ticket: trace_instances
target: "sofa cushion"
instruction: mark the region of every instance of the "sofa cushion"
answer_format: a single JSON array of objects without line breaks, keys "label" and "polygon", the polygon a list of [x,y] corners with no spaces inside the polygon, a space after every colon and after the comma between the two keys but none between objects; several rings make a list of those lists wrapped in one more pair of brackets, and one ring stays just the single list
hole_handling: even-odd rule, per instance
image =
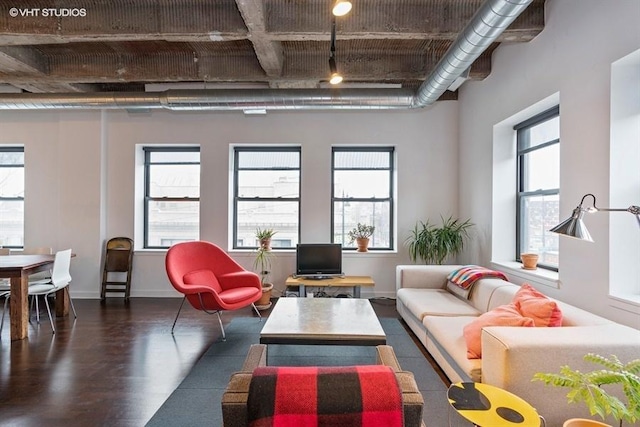
[{"label": "sofa cushion", "polygon": [[456,297],[447,291],[442,289],[425,289],[403,288],[398,290],[397,297],[415,317],[422,321],[425,315],[442,316],[476,316],[482,313],[464,301]]},{"label": "sofa cushion", "polygon": [[610,320],[587,311],[563,302],[555,300],[562,313],[562,326],[592,326],[612,324],[617,323]]},{"label": "sofa cushion", "polygon": [[481,335],[483,327],[492,326],[519,326],[532,327],[535,325],[533,319],[522,316],[514,304],[510,304],[497,307],[485,313],[473,320],[463,328],[463,333],[467,348],[466,354],[468,359],[477,359],[482,357]]},{"label": "sofa cushion", "polygon": [[463,328],[478,317],[472,316],[460,316],[454,317],[432,316],[425,316],[423,322],[428,331],[429,339],[438,350],[443,357],[447,358],[446,363],[457,365],[473,382],[481,382],[481,373],[482,363],[481,359],[469,359],[466,357],[467,347],[463,335]]},{"label": "sofa cushion", "polygon": [[524,283],[515,295],[513,299],[513,303],[521,314],[534,320],[535,326],[540,327],[548,326],[553,327],[562,325],[562,314],[555,301],[550,299],[527,283]]},{"label": "sofa cushion", "polygon": [[[486,309],[482,311],[489,311],[503,305],[507,305],[511,303],[515,294],[520,288],[520,286],[507,282],[499,281],[505,285],[497,287],[493,293],[492,293]],[[484,279],[487,280],[497,280],[495,279]]]},{"label": "sofa cushion", "polygon": [[469,299],[470,293],[472,288],[470,287],[466,289],[464,289],[455,284],[450,281],[448,281],[446,287],[447,290],[458,297],[464,300],[465,300]]}]

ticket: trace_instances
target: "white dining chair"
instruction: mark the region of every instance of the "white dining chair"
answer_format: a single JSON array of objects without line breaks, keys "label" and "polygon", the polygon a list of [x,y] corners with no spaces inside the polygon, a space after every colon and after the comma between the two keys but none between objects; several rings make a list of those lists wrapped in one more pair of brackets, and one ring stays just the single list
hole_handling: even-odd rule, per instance
[{"label": "white dining chair", "polygon": [[[49,255],[53,254],[53,249],[50,247],[46,247],[25,247],[20,254],[23,255]],[[29,276],[29,280],[31,281],[50,280],[51,274],[51,270],[35,273]]]},{"label": "white dining chair", "polygon": [[0,323],[0,338],[3,327],[4,321],[6,310],[7,312],[7,307],[9,300],[10,292],[8,291],[0,291],[0,298],[4,298],[4,300],[2,316]]},{"label": "white dining chair", "polygon": [[[5,278],[1,278],[3,279],[0,279],[0,295],[5,292],[10,290],[10,280]],[[6,255],[10,255],[10,253],[11,253],[9,248],[0,248],[0,256]],[[4,313],[3,311],[3,315],[4,317]]]},{"label": "white dining chair", "polygon": [[[51,312],[48,300],[48,296],[55,293],[60,290],[68,287],[72,279],[70,273],[70,265],[72,250],[69,249],[56,252],[52,270],[51,279],[47,280],[30,281],[28,289],[28,293],[35,301],[35,306],[37,323],[40,323],[38,300],[38,296],[44,296],[44,300],[53,332],[55,335],[55,329]],[[69,301],[75,318],[78,318],[71,298],[69,295]]]}]

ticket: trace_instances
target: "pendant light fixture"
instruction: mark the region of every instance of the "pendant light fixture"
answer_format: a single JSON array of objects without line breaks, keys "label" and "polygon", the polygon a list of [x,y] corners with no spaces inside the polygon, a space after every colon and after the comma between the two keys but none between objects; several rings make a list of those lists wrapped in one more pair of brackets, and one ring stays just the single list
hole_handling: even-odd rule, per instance
[{"label": "pendant light fixture", "polygon": [[335,49],[336,27],[336,23],[335,16],[332,17],[331,42],[330,51],[329,64],[331,75],[329,82],[333,85],[339,84],[343,81],[343,77],[339,74],[337,70],[337,66],[335,58]]},{"label": "pendant light fixture", "polygon": [[333,7],[332,12],[334,16],[343,16],[347,14],[351,9],[352,5],[350,1],[342,0],[336,0]]}]

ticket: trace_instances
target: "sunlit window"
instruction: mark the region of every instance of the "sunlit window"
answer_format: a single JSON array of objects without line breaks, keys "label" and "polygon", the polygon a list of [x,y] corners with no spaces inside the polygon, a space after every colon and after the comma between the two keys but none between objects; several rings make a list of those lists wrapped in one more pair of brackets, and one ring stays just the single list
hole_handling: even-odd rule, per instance
[{"label": "sunlit window", "polygon": [[294,248],[299,240],[300,206],[300,162],[301,152],[300,147],[235,147],[233,152],[234,176],[234,198],[233,245],[235,249],[257,248],[260,244],[255,235],[258,229],[276,231],[271,241],[271,248]]},{"label": "sunlit window", "polygon": [[24,246],[24,191],[25,187],[24,170],[24,147],[0,147],[0,247],[21,248]]},{"label": "sunlit window", "polygon": [[359,224],[371,225],[375,227],[374,234],[370,237],[369,250],[384,249],[393,249],[393,214],[394,186],[393,182],[394,172],[394,147],[333,147],[332,166],[333,177],[332,194],[332,234],[334,243],[340,243],[346,248],[356,248],[356,243],[350,240],[348,233]]},{"label": "sunlit window", "polygon": [[513,127],[517,132],[518,179],[517,206],[516,260],[520,261],[520,253],[537,253],[539,257],[538,266],[558,271],[559,251],[558,235],[547,231],[559,222],[559,174],[560,170],[559,137],[559,108],[555,107]]},{"label": "sunlit window", "polygon": [[198,147],[144,147],[145,161],[145,175],[144,248],[167,248],[179,242],[199,240],[200,176],[200,152]]}]

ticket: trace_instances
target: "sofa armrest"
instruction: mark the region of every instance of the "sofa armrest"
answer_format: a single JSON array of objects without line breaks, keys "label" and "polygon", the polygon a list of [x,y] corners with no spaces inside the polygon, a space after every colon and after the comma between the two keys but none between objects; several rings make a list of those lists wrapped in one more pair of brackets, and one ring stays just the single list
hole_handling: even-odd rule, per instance
[{"label": "sofa armrest", "polygon": [[441,289],[445,288],[448,274],[454,270],[461,267],[461,265],[398,265],[396,268],[396,290],[403,288],[414,288],[437,289]]},{"label": "sofa armrest", "polygon": [[546,386],[542,381],[532,381],[534,374],[539,372],[550,373],[558,373],[561,366],[566,365],[583,371],[595,369],[593,365],[583,360],[583,356],[588,353],[595,353],[605,356],[616,355],[625,363],[638,357],[640,338],[640,331],[620,324],[612,323],[606,325],[562,327],[487,327],[482,330],[482,382],[505,389],[521,397],[537,409],[539,413],[546,418],[548,425],[554,425],[570,415],[575,417],[588,416],[581,405],[568,405],[566,395],[568,388]]}]

